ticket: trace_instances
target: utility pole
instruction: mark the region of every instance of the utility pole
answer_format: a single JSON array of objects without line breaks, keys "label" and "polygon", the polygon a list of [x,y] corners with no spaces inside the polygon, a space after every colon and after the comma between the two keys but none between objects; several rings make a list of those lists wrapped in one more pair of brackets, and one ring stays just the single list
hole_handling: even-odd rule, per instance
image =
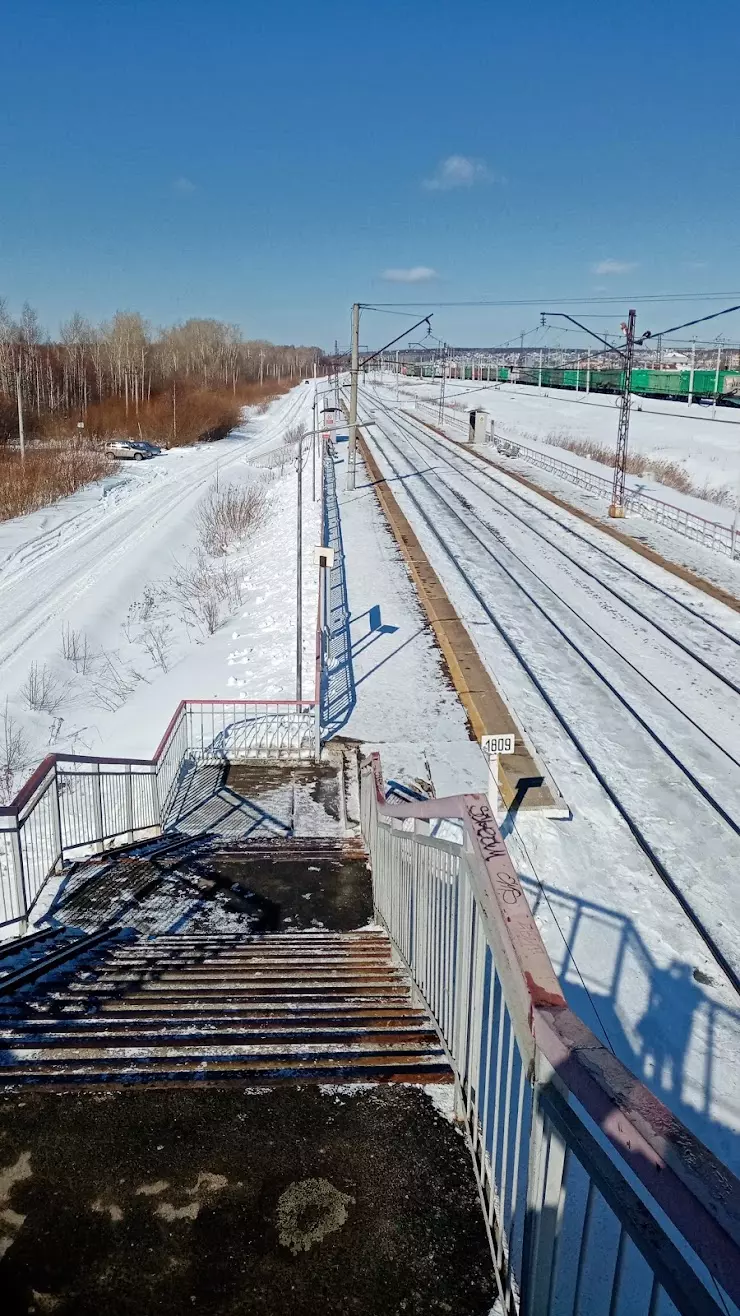
[{"label": "utility pole", "polygon": [[540,347],[539,358],[539,367],[538,386],[541,390],[542,386],[542,380],[543,358],[543,351]]},{"label": "utility pole", "polygon": [[587,361],[586,384],[585,392],[588,396],[590,389],[591,361],[590,345],[587,350]]},{"label": "utility pole", "polygon": [[613,518],[623,518],[625,514],[624,498],[631,399],[631,382],[633,366],[636,312],[632,308],[628,313],[628,320],[624,327],[626,340],[624,355],[624,375],[618,427],[617,444],[615,459],[612,498],[612,502],[609,508],[609,516]]},{"label": "utility pole", "polygon": [[23,409],[20,368],[16,372],[16,389],[20,451],[21,459],[25,459],[25,439],[23,413]]},{"label": "utility pole", "polygon": [[296,697],[297,701],[302,701],[302,469],[303,465],[302,452],[302,441],[303,435],[301,431],[297,447],[298,451],[297,466],[297,564],[296,661]]},{"label": "utility pole", "polygon": [[721,343],[718,344],[714,386],[714,397],[712,411],[712,419],[716,418],[716,412],[719,388],[719,379],[721,360]]},{"label": "utility pole", "polygon": [[312,501],[316,502],[316,447],[318,435],[318,394],[314,386],[313,415],[312,454]]},{"label": "utility pole", "polygon": [[688,398],[688,406],[690,407],[693,401],[695,366],[696,344],[695,339],[692,343],[692,348],[690,372]]},{"label": "utility pole", "polygon": [[442,369],[438,415],[438,422],[441,427],[444,421],[445,397],[446,364],[447,352],[447,345],[443,343],[442,352]]},{"label": "utility pole", "polygon": [[346,488],[354,491],[355,485],[356,440],[359,361],[359,332],[360,310],[359,303],[354,303],[352,310],[351,367],[350,407],[349,418],[348,451],[348,463]]}]

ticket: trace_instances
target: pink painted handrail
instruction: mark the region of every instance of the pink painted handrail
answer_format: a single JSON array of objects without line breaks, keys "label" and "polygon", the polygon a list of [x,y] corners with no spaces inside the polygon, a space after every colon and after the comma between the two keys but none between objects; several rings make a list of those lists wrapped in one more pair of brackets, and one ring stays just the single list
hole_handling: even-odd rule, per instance
[{"label": "pink painted handrail", "polygon": [[476,892],[506,960],[506,985],[513,990],[513,1007],[526,1017],[532,1042],[553,1068],[560,1083],[574,1096],[733,1300],[740,1303],[740,1181],[583,1023],[567,1004],[525,894],[485,795],[472,794],[394,804],[386,802],[379,754],[373,752],[363,764],[372,774],[378,813],[388,819],[461,819],[469,851],[476,856]]}]

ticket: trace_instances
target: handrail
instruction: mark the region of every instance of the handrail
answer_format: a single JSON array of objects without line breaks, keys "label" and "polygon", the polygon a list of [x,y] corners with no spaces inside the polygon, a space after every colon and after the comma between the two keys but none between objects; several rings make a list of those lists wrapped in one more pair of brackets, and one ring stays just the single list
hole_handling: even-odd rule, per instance
[{"label": "handrail", "polygon": [[[482,1199],[487,1210],[504,1311],[517,1311],[518,1284],[523,1286],[522,1312],[549,1311],[571,1152],[581,1164],[597,1166],[606,1149],[619,1176],[621,1198],[634,1205],[617,1219],[652,1265],[655,1277],[681,1311],[721,1311],[702,1279],[702,1303],[697,1309],[692,1297],[702,1265],[733,1302],[740,1302],[740,1181],[603,1045],[568,1006],[521,885],[485,796],[473,795],[390,804],[386,800],[378,754],[362,763],[362,826],[371,855],[376,915],[386,926],[431,1011],[452,1064]],[[526,1165],[527,1231],[511,1241],[512,1162]],[[456,819],[462,828],[463,846],[436,841],[434,853],[425,834],[432,819]],[[630,1224],[647,1205],[659,1244],[633,1235]],[[673,1224],[694,1259],[690,1272],[662,1222],[662,1214]],[[527,1083],[532,1091],[528,1151],[523,1146],[523,1091]],[[516,1122],[511,1107],[512,1077],[520,1064],[520,1095]],[[513,1147],[499,1152],[499,1107]],[[503,1042],[508,1028],[520,1059],[516,1063],[509,1043],[507,1072]],[[579,1137],[568,1142],[567,1127],[575,1118]],[[501,1160],[503,1184],[496,1182],[496,1156]],[[613,1281],[618,1286],[622,1244]],[[497,1134],[491,1134],[494,1106]],[[563,1120],[562,1101],[570,1112]]]},{"label": "handrail", "polygon": [[168,825],[184,761],[194,767],[198,761],[249,761],[256,759],[321,757],[321,688],[324,651],[323,607],[323,571],[319,572],[316,622],[314,696],[303,699],[181,699],[151,759],[55,753],[46,756],[8,804],[0,806],[0,927],[25,922],[46,880],[70,852],[113,844],[161,833]]}]

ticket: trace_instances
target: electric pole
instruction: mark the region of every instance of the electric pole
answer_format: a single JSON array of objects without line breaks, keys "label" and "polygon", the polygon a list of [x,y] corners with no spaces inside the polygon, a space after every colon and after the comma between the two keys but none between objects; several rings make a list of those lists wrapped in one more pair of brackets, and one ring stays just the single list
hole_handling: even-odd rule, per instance
[{"label": "electric pole", "polygon": [[16,373],[16,383],[17,405],[19,435],[20,451],[21,459],[25,459],[25,441],[21,379],[20,368]]},{"label": "electric pole", "polygon": [[346,488],[354,491],[355,485],[356,440],[359,360],[359,332],[360,310],[359,303],[354,303],[352,310],[351,367],[350,405],[349,416],[348,453],[348,462]]},{"label": "electric pole", "polygon": [[447,363],[447,344],[443,344],[442,349],[442,369],[438,415],[438,422],[441,427],[444,421],[445,397],[445,387]]},{"label": "electric pole", "polygon": [[297,463],[297,599],[296,658],[296,697],[297,701],[302,701],[302,469],[303,465],[302,450],[302,442],[303,434],[301,429],[297,447],[298,452]]},{"label": "electric pole", "polygon": [[318,395],[315,380],[314,383],[313,418],[312,451],[312,501],[316,502],[316,447],[318,435]]},{"label": "electric pole", "polygon": [[719,389],[719,380],[721,361],[721,353],[722,349],[721,340],[718,344],[714,386],[714,395],[712,411],[712,419],[716,418],[716,412]]},{"label": "electric pole", "polygon": [[609,508],[609,516],[613,518],[623,518],[625,514],[624,498],[631,399],[631,381],[633,365],[636,311],[632,309],[628,313],[628,319],[624,329],[626,338],[624,356],[623,387],[621,397],[613,481],[612,502]]}]

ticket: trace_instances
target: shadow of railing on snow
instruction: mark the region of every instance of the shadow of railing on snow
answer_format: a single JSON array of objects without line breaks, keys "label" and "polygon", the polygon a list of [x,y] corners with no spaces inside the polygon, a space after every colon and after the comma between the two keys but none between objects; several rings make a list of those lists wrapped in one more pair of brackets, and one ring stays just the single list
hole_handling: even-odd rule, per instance
[{"label": "shadow of railing on snow", "polygon": [[[740,1051],[740,1014],[712,998],[710,985],[695,975],[702,972],[676,956],[662,969],[655,961],[631,918],[601,904],[547,886],[547,902],[538,883],[519,874],[535,916],[558,923],[567,942],[559,958],[552,944],[549,951],[570,1007],[616,1054],[736,1175],[740,1175],[740,1096],[734,1101],[728,1076]],[[599,964],[598,973],[583,966]]]}]

